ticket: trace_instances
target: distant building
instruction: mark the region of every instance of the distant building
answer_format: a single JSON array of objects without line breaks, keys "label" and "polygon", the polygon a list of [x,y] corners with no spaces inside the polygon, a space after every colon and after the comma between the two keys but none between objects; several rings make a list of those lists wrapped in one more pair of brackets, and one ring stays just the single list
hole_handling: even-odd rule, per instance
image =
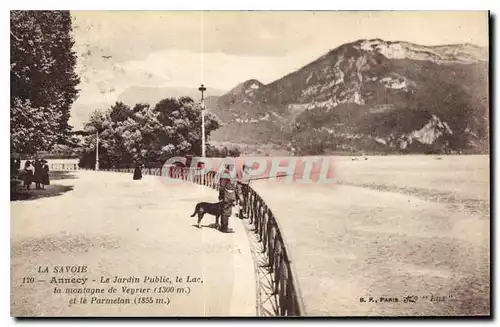
[{"label": "distant building", "polygon": [[[51,171],[60,171],[73,170],[77,170],[79,169],[78,162],[79,164],[79,159],[45,159],[48,163],[50,172]],[[23,169],[27,160],[31,161],[33,159],[23,159],[25,160],[21,160],[21,169]]]}]

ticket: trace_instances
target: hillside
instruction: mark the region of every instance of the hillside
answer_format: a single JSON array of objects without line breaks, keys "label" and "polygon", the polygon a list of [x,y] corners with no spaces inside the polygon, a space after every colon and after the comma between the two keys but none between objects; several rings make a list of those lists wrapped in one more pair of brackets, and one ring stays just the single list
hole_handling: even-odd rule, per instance
[{"label": "hillside", "polygon": [[405,42],[388,42],[376,39],[358,41],[340,46],[302,68],[267,85],[255,80],[249,80],[237,86],[219,98],[213,100],[206,106],[220,118],[225,125],[211,136],[214,141],[254,144],[265,143],[273,144],[307,154],[335,151],[383,153],[406,152],[429,153],[484,152],[488,152],[488,54],[486,49],[469,44],[434,46],[423,46]]},{"label": "hillside", "polygon": [[[161,100],[168,97],[179,97],[186,96],[190,97],[196,101],[199,101],[201,95],[196,86],[191,88],[183,87],[161,87],[139,86],[133,86],[129,87],[119,94],[117,100],[129,105],[134,105],[138,103],[147,103],[151,105],[154,105]],[[216,96],[223,94],[223,91],[216,89],[209,89],[209,95]]]}]

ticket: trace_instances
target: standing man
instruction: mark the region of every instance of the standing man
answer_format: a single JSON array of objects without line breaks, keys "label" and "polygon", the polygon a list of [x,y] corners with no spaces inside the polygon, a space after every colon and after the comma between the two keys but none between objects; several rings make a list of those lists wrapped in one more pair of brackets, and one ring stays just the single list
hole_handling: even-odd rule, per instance
[{"label": "standing man", "polygon": [[221,222],[220,231],[226,233],[233,233],[234,231],[228,227],[229,223],[229,218],[232,213],[232,208],[235,204],[236,198],[236,187],[233,179],[231,175],[232,165],[227,165],[225,170],[220,179],[219,190],[219,199],[221,202]]},{"label": "standing man", "polygon": [[34,172],[34,168],[30,161],[28,159],[25,163],[24,174],[24,186],[25,186],[27,190],[29,190],[32,182],[33,182]]},{"label": "standing man", "polygon": [[41,185],[43,181],[43,176],[44,172],[43,171],[43,167],[41,163],[40,159],[36,159],[33,166],[34,166],[34,180],[36,189],[40,189],[42,188]]},{"label": "standing man", "polygon": [[238,171],[237,179],[239,192],[240,196],[240,206],[239,215],[240,219],[246,218],[247,207],[248,203],[249,186],[250,180],[250,167],[244,164],[242,170]]},{"label": "standing man", "polygon": [[16,175],[16,159],[13,157],[11,157],[10,166],[10,174],[11,178]]},{"label": "standing man", "polygon": [[231,165],[226,165],[222,174],[220,175],[219,180],[219,189],[218,187],[219,194],[218,198],[221,202],[223,199],[223,193],[225,185],[231,181]]},{"label": "standing man", "polygon": [[44,189],[45,185],[50,185],[49,168],[48,162],[45,160],[42,161],[43,167],[43,172],[42,185],[41,183],[42,189]]},{"label": "standing man", "polygon": [[142,178],[142,169],[141,171],[142,165],[138,164],[137,163],[135,169],[134,167],[133,180],[141,180]]},{"label": "standing man", "polygon": [[21,167],[21,160],[22,159],[18,158],[16,160],[15,170],[16,168],[16,174],[19,174]]}]

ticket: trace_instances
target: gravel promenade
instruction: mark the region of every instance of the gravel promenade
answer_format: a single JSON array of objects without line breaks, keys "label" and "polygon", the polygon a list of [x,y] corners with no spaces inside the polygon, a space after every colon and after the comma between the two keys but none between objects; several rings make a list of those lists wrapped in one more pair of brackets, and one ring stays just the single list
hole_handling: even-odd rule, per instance
[{"label": "gravel promenade", "polygon": [[[67,192],[51,197],[11,202],[11,316],[254,316],[256,312],[256,292],[253,262],[243,226],[239,219],[232,217],[229,223],[236,233],[224,234],[209,226],[214,222],[213,216],[206,216],[201,230],[194,226],[196,218],[190,218],[196,203],[201,201],[216,202],[216,192],[205,187],[188,183],[167,186],[159,177],[145,176],[141,181],[132,181],[132,174],[103,172],[81,171],[64,175],[61,179],[52,180],[52,187],[66,186]],[[68,266],[86,267],[87,272],[67,271]]]}]

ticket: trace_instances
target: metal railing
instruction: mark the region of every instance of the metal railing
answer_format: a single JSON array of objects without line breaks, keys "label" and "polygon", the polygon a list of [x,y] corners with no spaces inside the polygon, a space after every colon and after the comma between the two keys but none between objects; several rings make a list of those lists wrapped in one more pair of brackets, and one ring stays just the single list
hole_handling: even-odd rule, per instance
[{"label": "metal railing", "polygon": [[78,164],[70,163],[53,163],[49,164],[49,170],[52,171],[70,171],[79,170]]},{"label": "metal railing", "polygon": [[[263,246],[262,253],[266,254],[267,260],[267,264],[264,268],[268,270],[272,277],[273,287],[273,291],[272,295],[276,296],[277,310],[276,315],[281,316],[300,316],[305,315],[305,311],[297,281],[294,265],[291,259],[290,252],[287,247],[286,242],[278,221],[270,209],[265,202],[255,190],[249,187],[246,201],[247,205],[245,214],[249,217],[249,223],[254,226],[253,231]],[[162,172],[171,178],[180,179],[209,187],[216,190],[219,190],[218,176],[214,171],[203,174],[196,174],[194,169],[172,166],[160,168],[146,168],[142,169],[142,175],[149,175],[162,176]],[[133,173],[135,168],[123,168],[121,169],[101,169],[101,171],[106,171],[128,173]]]},{"label": "metal railing", "polygon": [[[146,175],[161,176],[162,174],[162,168],[142,168],[141,171],[142,175]],[[100,168],[99,171],[115,172],[126,173],[134,173],[135,168]],[[82,170],[95,171],[95,169],[85,168],[79,168],[79,170]]]},{"label": "metal railing", "polygon": [[[254,232],[263,246],[263,251],[267,256],[268,262],[265,268],[271,273],[273,281],[273,295],[276,296],[278,311],[276,314],[280,316],[298,316],[305,315],[305,311],[297,281],[294,266],[290,256],[290,252],[287,247],[284,235],[276,218],[265,202],[255,190],[249,187],[246,201],[247,205],[245,214],[249,217],[249,223],[254,225]],[[193,173],[193,169],[172,167],[169,176],[172,178],[178,178],[182,179],[210,187],[217,190],[219,187],[217,175],[214,171],[202,175]]]}]

